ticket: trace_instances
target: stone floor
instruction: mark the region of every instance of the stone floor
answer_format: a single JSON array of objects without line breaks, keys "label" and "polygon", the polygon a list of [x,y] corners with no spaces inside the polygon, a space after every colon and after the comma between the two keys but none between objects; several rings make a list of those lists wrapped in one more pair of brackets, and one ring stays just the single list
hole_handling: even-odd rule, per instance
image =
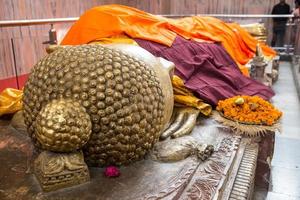
[{"label": "stone floor", "polygon": [[282,133],[276,135],[274,156],[272,162],[271,177],[269,191],[265,191],[257,188],[254,197],[255,200],[265,200],[263,199],[272,200],[300,200],[300,104],[293,78],[291,64],[287,62],[281,62],[280,67],[279,78],[277,83],[273,87],[277,95],[272,99],[275,105],[284,112],[282,120]]}]

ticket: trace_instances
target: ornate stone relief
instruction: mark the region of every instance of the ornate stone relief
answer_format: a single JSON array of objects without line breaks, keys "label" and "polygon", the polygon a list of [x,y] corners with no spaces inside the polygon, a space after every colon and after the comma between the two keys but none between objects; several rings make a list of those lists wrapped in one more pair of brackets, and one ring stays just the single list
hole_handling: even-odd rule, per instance
[{"label": "ornate stone relief", "polygon": [[145,197],[141,199],[146,199],[148,200],[166,198],[172,196],[173,199],[195,199],[204,200],[211,199],[215,195],[217,188],[222,181],[222,179],[228,168],[232,163],[232,157],[234,157],[241,140],[241,136],[225,136],[211,157],[204,162],[195,162],[194,164],[184,167],[182,172],[176,175],[176,177],[170,181],[167,181],[172,184],[169,184],[158,193],[145,196]]},{"label": "ornate stone relief", "polygon": [[82,183],[89,181],[89,174],[87,165],[85,164],[82,152],[66,153],[61,153],[59,154],[47,151],[43,151],[38,157],[35,161],[34,166],[35,173],[44,191],[50,191]]}]

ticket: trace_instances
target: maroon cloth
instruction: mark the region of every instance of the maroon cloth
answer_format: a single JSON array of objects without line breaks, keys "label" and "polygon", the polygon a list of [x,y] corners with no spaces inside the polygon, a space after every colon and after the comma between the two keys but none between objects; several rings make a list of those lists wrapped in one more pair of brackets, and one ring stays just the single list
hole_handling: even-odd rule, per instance
[{"label": "maroon cloth", "polygon": [[218,101],[238,95],[247,95],[251,96],[256,95],[268,100],[275,95],[271,88],[264,85],[250,78],[244,76],[240,71],[237,65],[226,51],[221,45],[210,43],[201,43],[184,39],[184,38],[177,36],[171,47],[168,47],[154,42],[141,39],[135,39],[136,42],[142,47],[158,57],[162,57],[172,62],[176,65],[175,74],[183,79],[186,87],[194,92],[198,97],[211,104],[216,105]]}]

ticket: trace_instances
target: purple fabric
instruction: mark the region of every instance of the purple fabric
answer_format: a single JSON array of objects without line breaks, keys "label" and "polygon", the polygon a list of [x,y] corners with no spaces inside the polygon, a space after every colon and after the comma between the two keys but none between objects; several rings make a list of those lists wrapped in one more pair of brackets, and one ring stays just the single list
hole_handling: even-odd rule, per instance
[{"label": "purple fabric", "polygon": [[210,43],[201,43],[184,39],[184,38],[177,36],[171,47],[168,47],[154,42],[140,39],[135,39],[136,42],[142,47],[158,57],[162,57],[172,62],[176,65],[175,74],[182,78],[184,80],[185,86],[194,92],[196,96],[213,105],[216,105],[218,101],[238,95],[249,95],[251,96],[256,95],[268,100],[275,95],[271,88],[264,85],[250,78],[244,76],[240,71],[237,65],[226,51],[221,45]]}]

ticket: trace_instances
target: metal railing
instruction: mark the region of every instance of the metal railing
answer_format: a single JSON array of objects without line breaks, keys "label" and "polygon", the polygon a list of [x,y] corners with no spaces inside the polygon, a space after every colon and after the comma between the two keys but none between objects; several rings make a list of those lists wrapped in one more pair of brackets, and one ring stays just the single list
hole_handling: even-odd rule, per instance
[{"label": "metal railing", "polygon": [[[64,23],[68,23],[77,21],[80,17],[73,17],[71,18],[57,18],[41,19],[21,20],[4,20],[0,21],[0,27],[17,26],[23,26],[38,25],[45,24]],[[193,16],[197,15],[202,16],[206,16],[226,18],[291,18],[294,16],[292,15],[256,15],[258,14],[253,15],[229,14],[230,15],[222,14],[197,14],[193,15],[191,14],[189,15],[158,15],[160,16],[170,18],[176,18]]]},{"label": "metal railing", "polygon": [[[264,19],[283,18],[287,18],[292,19],[294,15],[278,15],[250,14],[245,15],[239,14],[191,14],[187,15],[186,14],[182,15],[158,15],[160,16],[170,18],[177,18],[193,16],[197,15],[200,16],[208,16],[227,19],[228,22],[236,21],[232,19],[239,19],[237,18],[244,19]],[[20,20],[8,20],[0,21],[0,27],[7,27],[24,26],[41,25],[50,24],[65,23],[69,23],[77,21],[80,17],[72,17],[70,18],[56,18],[42,19]],[[294,52],[294,49],[295,45],[300,45],[300,44],[296,44],[290,39],[293,39],[291,35],[292,34],[290,30],[287,34],[291,34],[286,36],[288,40],[284,46],[280,47],[275,47],[273,48],[277,50],[285,53],[286,54],[290,54]],[[292,23],[287,23],[287,29],[297,29],[296,26],[299,26],[299,22],[298,24]],[[49,43],[55,41],[49,32]],[[290,27],[295,27],[293,28]]]},{"label": "metal railing", "polygon": [[22,20],[6,20],[0,21],[0,27],[6,27],[23,26],[40,25],[46,24],[63,23],[68,23],[77,21],[79,18],[80,17],[76,17],[72,18],[58,18],[40,19]]},{"label": "metal railing", "polygon": [[198,14],[192,15],[192,14],[190,15],[159,15],[161,16],[171,18],[188,17],[197,15],[200,16],[207,16],[219,18],[290,18],[294,16],[292,15],[273,15],[255,14],[245,14],[247,15],[241,14]]}]

